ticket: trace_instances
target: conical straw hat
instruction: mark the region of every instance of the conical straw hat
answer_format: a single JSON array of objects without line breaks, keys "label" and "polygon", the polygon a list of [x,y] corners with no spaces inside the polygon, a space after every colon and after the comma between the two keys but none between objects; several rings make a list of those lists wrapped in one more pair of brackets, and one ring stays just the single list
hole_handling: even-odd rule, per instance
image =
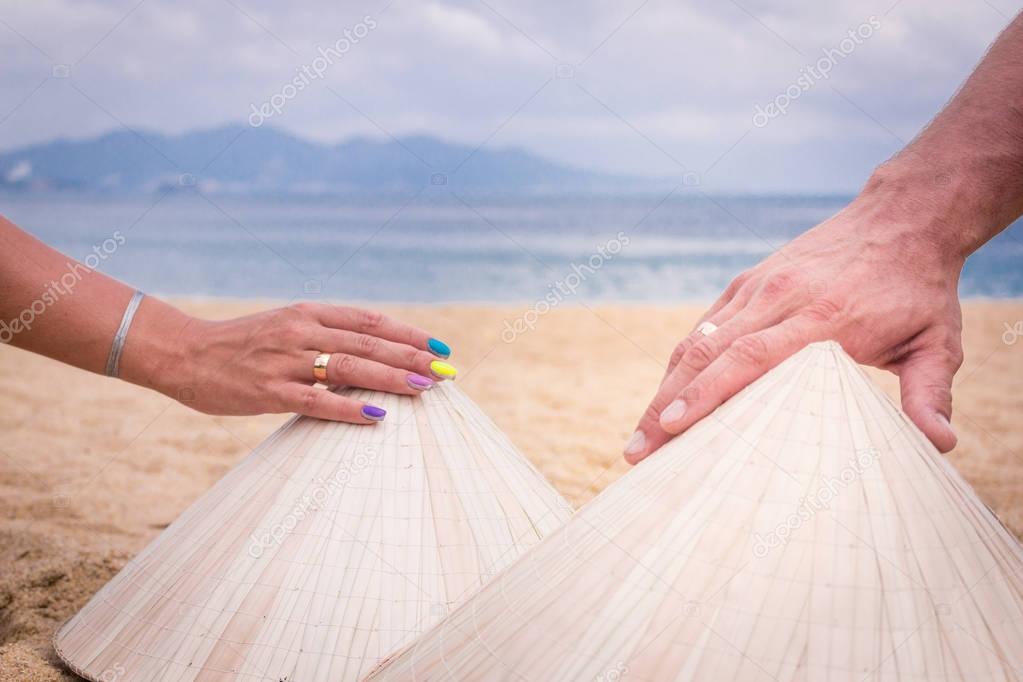
[{"label": "conical straw hat", "polygon": [[517,561],[443,621],[367,678],[373,682],[447,680],[730,682],[1002,681],[1023,679],[1023,550],[957,473],[834,342],[805,348],[630,472],[581,509],[570,522]]},{"label": "conical straw hat", "polygon": [[370,428],[297,417],[271,436],[195,503],[95,595],[91,601],[57,633],[54,642],[58,655],[77,673],[92,680],[258,680],[302,682],[359,680],[392,650],[411,640],[548,532],[564,524],[572,509],[466,396],[448,382],[415,399],[360,391],[351,394],[388,409],[387,420]]}]

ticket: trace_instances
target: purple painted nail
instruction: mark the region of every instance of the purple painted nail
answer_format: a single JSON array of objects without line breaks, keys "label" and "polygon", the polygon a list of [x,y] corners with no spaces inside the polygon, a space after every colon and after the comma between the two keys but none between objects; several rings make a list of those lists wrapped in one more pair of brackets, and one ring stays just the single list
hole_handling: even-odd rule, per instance
[{"label": "purple painted nail", "polygon": [[374,421],[382,421],[386,415],[386,410],[382,409],[382,408],[370,405],[367,405],[362,408],[361,413],[364,418]]},{"label": "purple painted nail", "polygon": [[409,387],[415,390],[420,390],[420,391],[429,389],[433,387],[435,382],[427,377],[413,373],[410,373],[407,377],[407,383]]}]

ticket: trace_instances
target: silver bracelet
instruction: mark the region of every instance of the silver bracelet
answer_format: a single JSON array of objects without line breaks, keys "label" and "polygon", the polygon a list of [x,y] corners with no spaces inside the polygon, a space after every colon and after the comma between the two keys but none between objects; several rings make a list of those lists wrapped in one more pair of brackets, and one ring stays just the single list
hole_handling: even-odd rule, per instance
[{"label": "silver bracelet", "polygon": [[106,375],[112,377],[118,377],[120,359],[130,326],[144,296],[143,292],[136,290],[127,305],[119,327],[115,335],[106,365]]}]

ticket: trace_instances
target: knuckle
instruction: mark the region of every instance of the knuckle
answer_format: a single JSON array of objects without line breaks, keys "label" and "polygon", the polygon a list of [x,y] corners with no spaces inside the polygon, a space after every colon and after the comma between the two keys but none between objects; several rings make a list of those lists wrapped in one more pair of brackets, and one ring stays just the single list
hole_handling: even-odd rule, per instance
[{"label": "knuckle", "polygon": [[923,387],[923,391],[935,401],[943,405],[951,405],[952,401],[952,393],[951,388],[948,384],[939,382],[930,382]]},{"label": "knuckle", "polygon": [[701,371],[707,368],[719,354],[717,344],[711,336],[707,336],[695,343],[694,343],[684,355],[682,359],[682,364],[696,371]]},{"label": "knuckle", "polygon": [[284,341],[293,346],[297,344],[304,335],[307,327],[299,321],[295,320],[293,321],[287,321],[282,324],[280,329],[280,333]]},{"label": "knuckle", "polygon": [[314,388],[313,386],[303,386],[298,395],[298,399],[299,411],[307,414],[314,413],[321,403],[323,398],[324,390]]},{"label": "knuckle", "polygon": [[670,359],[670,366],[674,366],[680,363],[693,343],[691,338],[687,337],[677,344],[673,350]]},{"label": "knuckle", "polygon": [[354,374],[358,363],[356,357],[348,354],[335,354],[332,357],[336,374],[342,377],[349,377]]},{"label": "knuckle", "polygon": [[660,414],[666,405],[667,401],[655,399],[655,401],[649,404],[642,415],[641,421],[645,423],[650,423],[657,424],[660,418]]},{"label": "knuckle", "polygon": [[725,291],[725,295],[730,297],[733,296],[748,283],[749,283],[753,276],[751,271],[747,270],[741,273],[731,280]]},{"label": "knuckle", "polygon": [[760,289],[760,295],[765,298],[770,299],[778,299],[792,291],[797,285],[795,274],[783,271],[770,274],[764,280]]},{"label": "knuckle", "polygon": [[315,312],[317,308],[316,304],[305,302],[301,302],[290,305],[289,308],[295,316],[303,318],[311,317]]},{"label": "knuckle", "polygon": [[357,314],[361,326],[366,329],[374,329],[380,327],[383,323],[386,317],[377,310],[360,309]]},{"label": "knuckle", "polygon": [[358,335],[356,343],[356,347],[359,352],[368,355],[373,355],[379,352],[381,348],[381,340],[377,337],[369,335]]},{"label": "knuckle", "polygon": [[767,366],[769,355],[769,350],[766,343],[762,337],[757,335],[751,335],[738,338],[729,348],[728,353],[731,360],[740,364],[757,368]]},{"label": "knuckle", "polygon": [[805,317],[816,322],[825,323],[829,323],[835,321],[843,310],[842,306],[833,300],[825,298],[819,298],[813,301],[802,310],[801,314]]},{"label": "knuckle", "polygon": [[304,332],[308,326],[309,315],[301,310],[300,307],[307,304],[294,304],[282,309],[277,317],[275,326],[278,334],[282,335],[286,341],[295,342]]},{"label": "knuckle", "polygon": [[948,331],[945,341],[945,348],[949,365],[954,372],[961,368],[965,358],[963,349],[961,332],[957,330],[952,329]]},{"label": "knuckle", "polygon": [[954,374],[957,371],[962,367],[965,358],[964,353],[960,345],[957,343],[948,348],[948,363]]}]

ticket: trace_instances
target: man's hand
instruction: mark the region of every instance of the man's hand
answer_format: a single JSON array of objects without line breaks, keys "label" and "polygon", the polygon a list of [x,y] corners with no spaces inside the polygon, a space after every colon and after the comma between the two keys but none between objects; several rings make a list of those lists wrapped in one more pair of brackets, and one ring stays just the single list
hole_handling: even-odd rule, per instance
[{"label": "man's hand", "polygon": [[894,371],[900,378],[903,409],[941,452],[951,450],[957,440],[950,426],[952,378],[962,362],[961,317],[957,295],[958,280],[965,258],[1023,213],[1023,13],[1009,25],[955,97],[906,149],[877,170],[859,197],[837,215],[794,240],[754,268],[738,277],[702,318],[718,328],[708,335],[694,330],[676,347],[661,386],[625,448],[626,459],[634,464],[708,414],[727,399],[810,342],[829,339],[838,341],[855,360]]},{"label": "man's hand", "polygon": [[964,260],[959,254],[915,226],[891,222],[869,201],[855,202],[834,217],[797,238],[757,266],[737,277],[701,319],[718,327],[708,335],[694,330],[677,345],[658,391],[641,420],[625,452],[628,462],[637,462],[706,415],[730,397],[811,341],[834,339],[858,362],[891,370],[900,376],[903,409],[940,451],[949,451],[957,440],[950,426],[952,378],[962,363],[961,318],[956,286]]}]

